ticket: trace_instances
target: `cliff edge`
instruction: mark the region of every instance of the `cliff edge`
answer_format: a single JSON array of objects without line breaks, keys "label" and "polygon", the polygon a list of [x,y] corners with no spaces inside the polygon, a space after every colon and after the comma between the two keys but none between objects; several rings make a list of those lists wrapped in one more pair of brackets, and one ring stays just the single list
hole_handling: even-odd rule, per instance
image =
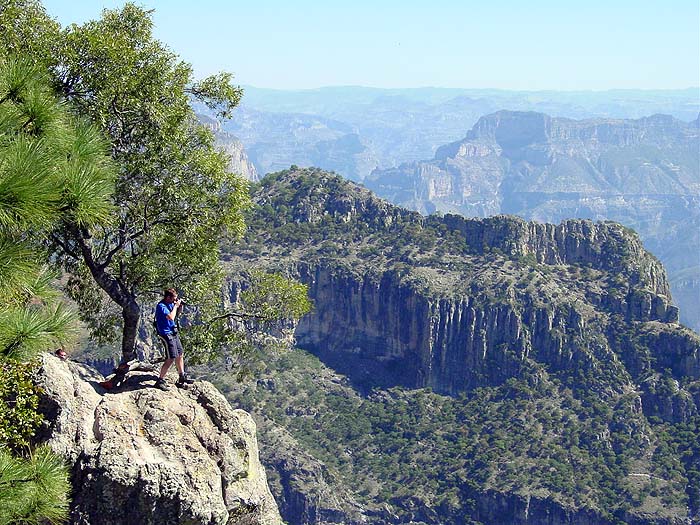
[{"label": "cliff edge", "polygon": [[43,390],[42,409],[48,422],[38,437],[66,459],[71,469],[72,494],[71,523],[113,525],[126,523],[208,525],[221,524],[270,525],[281,524],[279,513],[268,487],[265,472],[259,460],[255,423],[245,411],[233,409],[215,387],[205,381],[198,381],[185,390],[173,388],[167,393],[151,387],[154,376],[149,373],[133,373],[124,389],[116,393],[107,392],[98,385],[104,379],[97,371],[87,366],[44,355],[38,381]]}]

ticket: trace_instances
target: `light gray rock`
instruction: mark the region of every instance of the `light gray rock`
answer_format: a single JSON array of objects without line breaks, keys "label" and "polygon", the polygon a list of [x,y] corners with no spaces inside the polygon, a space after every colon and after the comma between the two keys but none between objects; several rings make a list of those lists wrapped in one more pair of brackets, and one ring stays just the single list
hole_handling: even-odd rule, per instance
[{"label": "light gray rock", "polygon": [[239,174],[246,179],[252,181],[258,181],[260,178],[255,167],[248,157],[243,145],[239,139],[225,132],[215,132],[217,147],[223,151],[228,156],[229,160],[227,167],[230,172]]},{"label": "light gray rock", "polygon": [[148,524],[189,525],[210,524],[281,525],[279,513],[268,487],[265,472],[259,461],[255,424],[247,412],[234,409],[210,382],[198,381],[185,390],[172,387],[168,393],[151,387],[156,376],[150,373],[132,373],[125,387],[118,392],[106,392],[98,384],[104,379],[95,369],[45,354],[39,374],[39,382],[44,391],[42,405],[48,423],[39,436],[68,461],[71,467],[72,494],[71,523],[87,525]]},{"label": "light gray rock", "polygon": [[250,160],[241,141],[235,136],[223,130],[220,121],[202,114],[198,114],[198,118],[200,122],[214,133],[216,147],[224,153],[228,158],[227,170],[232,173],[236,173],[245,179],[251,181],[258,181],[260,177],[254,165]]}]

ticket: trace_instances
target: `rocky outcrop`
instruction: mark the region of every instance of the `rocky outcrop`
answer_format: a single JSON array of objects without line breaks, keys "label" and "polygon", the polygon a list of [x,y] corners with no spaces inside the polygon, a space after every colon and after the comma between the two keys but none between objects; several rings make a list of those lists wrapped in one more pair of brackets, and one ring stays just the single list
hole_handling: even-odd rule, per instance
[{"label": "rocky outcrop", "polygon": [[[480,220],[469,219],[456,215],[447,215],[441,220],[448,228],[460,232],[466,243],[475,253],[483,254],[485,250],[497,249],[512,257],[524,257],[531,256],[539,263],[550,265],[585,265],[624,275],[632,285],[641,285],[659,295],[669,297],[670,293],[665,270],[656,258],[646,251],[637,235],[616,223],[596,223],[586,220],[566,220],[558,225],[529,222],[514,217],[502,216]],[[666,314],[666,304],[660,313],[662,319]],[[655,312],[645,312],[641,315],[659,315]],[[676,321],[670,312],[668,321]]]},{"label": "rocky outcrop", "polygon": [[78,524],[122,525],[126,523],[208,525],[220,524],[273,525],[282,523],[277,508],[267,485],[265,473],[259,461],[255,425],[247,413],[232,408],[221,394],[209,383],[198,381],[187,390],[172,389],[167,393],[151,387],[154,374],[133,372],[122,392],[107,392],[99,386],[102,376],[90,367],[45,355],[43,359],[38,381],[43,391],[42,408],[48,423],[37,438],[44,441],[70,464],[72,487],[71,522]]},{"label": "rocky outcrop", "polygon": [[243,145],[239,139],[231,135],[221,132],[216,135],[216,141],[217,147],[223,151],[229,159],[227,167],[230,172],[238,174],[250,181],[256,181],[260,178],[255,167],[248,157]]},{"label": "rocky outcrop", "polygon": [[[642,323],[635,332],[627,332],[625,342],[622,346],[629,350],[623,356],[626,366],[639,379],[639,384],[642,395],[642,406],[647,417],[653,416],[670,423],[677,423],[689,420],[700,412],[700,346],[697,335],[688,329],[683,330],[671,329],[667,324],[656,322]],[[656,362],[652,370],[644,364],[650,361]],[[653,353],[646,350],[653,349]]]},{"label": "rocky outcrop", "polygon": [[611,525],[615,523],[624,523],[628,525],[687,525],[691,522],[683,518],[627,513],[620,512],[618,516],[605,518],[596,512],[588,510],[568,508],[564,506],[556,505],[546,498],[529,495],[524,496],[500,493],[492,490],[475,496],[476,508],[474,516],[479,522],[491,524],[504,523],[514,524],[541,525],[561,524],[572,525]]},{"label": "rocky outcrop", "polygon": [[697,334],[687,329],[679,329],[664,323],[656,322],[642,323],[635,332],[632,342],[633,346],[650,348],[654,349],[654,358],[657,362],[657,367],[662,370],[670,370],[673,377],[683,377],[693,380],[700,380],[700,348]]},{"label": "rocky outcrop", "polygon": [[542,194],[557,200],[563,194],[579,194],[583,192],[590,197],[610,194],[637,197],[644,195],[698,195],[700,188],[695,162],[700,135],[696,127],[663,115],[634,120],[596,119],[577,121],[531,112],[500,111],[480,118],[464,139],[438,148],[433,160],[405,164],[393,170],[376,170],[364,183],[379,195],[399,204],[404,204],[390,195],[395,188],[412,189],[419,196],[446,211],[450,208],[466,211],[466,206],[490,199],[500,203],[500,212],[512,213],[514,205],[521,197]]},{"label": "rocky outcrop", "polygon": [[268,422],[263,432],[266,447],[262,457],[264,462],[275,475],[270,477],[270,484],[285,520],[291,523],[328,525],[332,524],[353,525],[363,525],[368,523],[365,510],[356,502],[343,485],[333,478],[324,464],[306,452],[286,430]]},{"label": "rocky outcrop", "polygon": [[[564,370],[576,365],[591,368],[602,366],[618,367],[615,355],[628,351],[629,347],[599,338],[599,331],[605,331],[605,319],[590,312],[592,306],[627,315],[631,322],[674,319],[675,310],[663,296],[647,292],[643,297],[650,298],[643,309],[635,299],[599,297],[599,303],[590,306],[565,304],[537,305],[535,299],[522,297],[529,304],[518,301],[491,303],[481,291],[454,298],[436,298],[407,283],[396,273],[388,271],[378,279],[370,276],[357,277],[328,266],[305,267],[298,276],[309,285],[309,293],[316,306],[313,313],[302,319],[295,334],[299,345],[311,349],[333,368],[347,374],[360,384],[375,386],[401,385],[412,388],[429,387],[438,392],[454,394],[481,386],[500,384],[509,378],[519,376],[524,357],[531,357],[555,370]],[[674,360],[680,377],[694,372],[700,364],[700,338],[689,334],[682,345],[674,345],[672,352],[666,352],[664,345],[646,342],[642,348],[653,348],[659,364]],[[648,363],[638,373],[648,372]]]}]

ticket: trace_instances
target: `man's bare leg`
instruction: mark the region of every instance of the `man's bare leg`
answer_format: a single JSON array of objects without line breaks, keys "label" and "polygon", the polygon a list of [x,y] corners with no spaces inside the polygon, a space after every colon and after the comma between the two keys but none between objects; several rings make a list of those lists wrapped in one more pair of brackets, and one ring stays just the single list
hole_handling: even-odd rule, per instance
[{"label": "man's bare leg", "polygon": [[180,376],[184,376],[184,356],[181,354],[175,358],[175,362],[177,370]]},{"label": "man's bare leg", "polygon": [[161,368],[160,373],[159,375],[160,379],[164,379],[170,367],[175,360],[176,359],[170,358],[168,358],[163,364]]},{"label": "man's bare leg", "polygon": [[164,379],[170,367],[175,360],[175,359],[171,358],[167,358],[163,363],[160,370],[159,377],[155,383],[155,387],[162,390],[167,391],[168,389],[167,385]]}]

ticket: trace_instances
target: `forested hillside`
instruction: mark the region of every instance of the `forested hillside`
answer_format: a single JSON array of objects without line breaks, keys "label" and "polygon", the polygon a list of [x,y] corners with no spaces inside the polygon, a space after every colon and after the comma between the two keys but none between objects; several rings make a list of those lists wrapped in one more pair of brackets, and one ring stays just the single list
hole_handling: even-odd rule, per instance
[{"label": "forested hillside", "polygon": [[700,400],[700,337],[678,323],[662,265],[644,249],[635,233],[611,222],[565,221],[558,226],[532,223],[504,216],[481,220],[450,216],[425,218],[377,199],[366,190],[323,171],[294,169],[266,177],[256,189],[245,242],[229,255],[231,269],[253,263],[285,271],[307,283],[315,308],[296,328],[297,343],[318,357],[297,353],[265,357],[266,370],[252,382],[236,385],[220,373],[217,380],[233,399],[258,415],[268,466],[278,471],[277,496],[288,520],[299,523],[313,515],[323,522],[360,522],[363,515],[378,523],[514,523],[528,515],[537,522],[553,515],[559,523],[681,523],[698,512],[697,417]]}]

